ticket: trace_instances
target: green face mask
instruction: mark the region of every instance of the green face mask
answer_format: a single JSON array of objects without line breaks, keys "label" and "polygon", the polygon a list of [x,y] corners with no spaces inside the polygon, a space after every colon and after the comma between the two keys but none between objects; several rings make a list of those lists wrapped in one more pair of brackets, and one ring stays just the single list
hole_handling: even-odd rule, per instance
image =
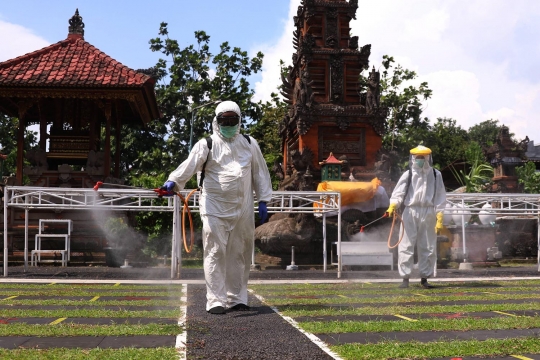
[{"label": "green face mask", "polygon": [[220,125],[220,133],[226,138],[231,138],[237,133],[238,125],[232,126],[226,126]]},{"label": "green face mask", "polygon": [[423,159],[416,159],[415,162],[418,167],[422,168],[424,165],[425,160]]}]

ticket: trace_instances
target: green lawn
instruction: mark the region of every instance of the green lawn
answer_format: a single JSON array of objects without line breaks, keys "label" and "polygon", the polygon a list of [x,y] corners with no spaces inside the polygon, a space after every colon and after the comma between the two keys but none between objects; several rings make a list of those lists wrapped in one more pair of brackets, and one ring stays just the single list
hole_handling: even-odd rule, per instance
[{"label": "green lawn", "polygon": [[[114,336],[159,335],[176,336],[185,330],[180,326],[159,320],[177,320],[180,316],[182,285],[123,285],[118,283],[109,285],[87,284],[0,284],[0,303],[3,307],[0,311],[0,336],[26,336],[67,338],[77,336]],[[178,359],[178,353],[175,347],[103,349],[68,349],[60,347],[51,349],[18,349],[12,350],[0,349],[0,359],[126,359],[147,359],[151,360]],[[116,318],[115,322],[107,320],[106,325],[93,325],[70,323],[69,318]],[[24,318],[58,318],[57,324],[49,322],[43,325],[29,324],[23,322]],[[156,320],[149,324],[129,324],[117,318],[153,318]],[[17,308],[17,306],[31,305],[33,309]],[[24,323],[12,322],[7,319],[16,319]],[[21,299],[20,296],[33,297],[29,299]],[[43,296],[58,298],[39,299]],[[61,297],[75,297],[75,299],[67,299]],[[59,305],[67,307],[58,310]],[[164,297],[164,299],[155,299],[155,297]]]},{"label": "green lawn", "polygon": [[[385,340],[367,344],[351,343],[329,346],[344,359],[421,359],[472,356],[480,357],[528,354],[540,354],[540,341],[536,338],[522,337],[482,341],[474,340],[445,340],[444,331],[451,331],[530,329],[540,329],[540,315],[540,302],[534,301],[540,298],[540,280],[504,281],[433,283],[438,287],[429,290],[423,289],[413,283],[410,289],[399,289],[396,284],[347,283],[339,284],[314,284],[257,285],[249,287],[257,294],[263,297],[268,305],[274,306],[285,316],[296,318],[301,329],[314,334],[335,334],[335,338],[348,333],[373,334],[391,332],[437,332],[441,335],[439,340],[430,342]],[[392,320],[358,321],[344,318],[351,315],[393,315]],[[532,310],[531,316],[514,316],[506,312]],[[492,318],[475,318],[473,312],[483,312],[494,313]],[[454,318],[429,317],[429,314],[460,314]],[[397,316],[421,314],[421,318],[402,319]],[[322,316],[339,316],[327,321],[314,319]],[[510,303],[511,300],[521,300],[521,303]],[[313,317],[312,321],[307,321],[305,317]],[[495,310],[505,314],[494,314]],[[464,304],[454,304],[463,300]]]}]

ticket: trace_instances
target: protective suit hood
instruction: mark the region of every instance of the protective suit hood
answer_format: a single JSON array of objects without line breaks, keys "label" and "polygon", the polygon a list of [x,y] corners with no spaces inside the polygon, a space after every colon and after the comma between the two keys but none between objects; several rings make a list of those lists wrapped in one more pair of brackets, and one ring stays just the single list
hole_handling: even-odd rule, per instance
[{"label": "protective suit hood", "polygon": [[[237,103],[230,101],[223,101],[216,107],[215,111],[215,115],[213,119],[212,126],[213,133],[215,134],[224,140],[228,141],[235,138],[234,137],[240,133],[241,124],[242,118],[241,111]],[[220,132],[220,126],[217,121],[217,115],[230,111],[235,112],[239,117],[238,129],[237,130],[236,135],[229,139],[225,138]]]},{"label": "protective suit hood", "polygon": [[[410,150],[409,167],[414,170],[430,170],[433,165],[432,156],[432,150],[422,145],[417,146],[417,147]],[[418,157],[423,157],[425,161],[424,160],[423,166],[419,166],[416,161]]]}]

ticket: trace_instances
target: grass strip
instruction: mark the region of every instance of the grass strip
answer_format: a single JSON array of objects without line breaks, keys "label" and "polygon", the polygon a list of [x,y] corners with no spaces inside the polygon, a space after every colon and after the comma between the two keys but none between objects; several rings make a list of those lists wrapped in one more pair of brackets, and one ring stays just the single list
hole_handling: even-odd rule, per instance
[{"label": "grass strip", "polygon": [[417,319],[417,321],[369,321],[365,322],[355,321],[301,322],[299,325],[305,330],[312,333],[334,333],[367,332],[372,333],[385,332],[437,331],[460,331],[483,330],[520,329],[540,328],[540,317],[514,317],[482,319],[471,318],[451,319]]},{"label": "grass strip", "polygon": [[343,295],[348,296],[396,296],[411,295],[420,292],[432,295],[461,296],[488,292],[494,295],[516,293],[531,293],[540,294],[539,288],[527,287],[521,287],[499,288],[490,289],[466,288],[446,288],[436,287],[428,292],[419,286],[415,287],[412,286],[408,289],[345,289],[328,289],[306,290],[269,291],[267,290],[257,291],[258,294],[265,297],[286,297],[290,295],[295,296],[339,296]]},{"label": "grass strip", "polygon": [[96,325],[61,323],[56,325],[30,325],[19,323],[12,324],[5,326],[0,326],[0,336],[35,336],[42,337],[47,336],[56,337],[83,336],[118,336],[141,335],[176,335],[182,332],[183,328],[175,324],[123,324],[101,325]]},{"label": "grass strip", "polygon": [[166,306],[179,306],[183,304],[179,299],[174,301],[166,300],[101,300],[90,302],[91,299],[72,300],[60,299],[40,299],[32,300],[28,299],[19,300],[16,298],[0,302],[0,305],[8,305],[12,306],[21,305],[31,305],[50,306],[54,305],[65,306],[135,306],[151,306],[155,307]]},{"label": "grass strip", "polygon": [[375,344],[350,344],[331,346],[331,349],[337,353],[344,359],[358,360],[359,359],[369,360],[374,359],[378,360],[395,359],[422,359],[446,357],[450,357],[455,358],[469,356],[506,356],[514,354],[540,354],[540,341],[536,338],[529,338],[504,339],[502,340],[492,339],[484,341],[470,340],[466,341],[436,342],[425,343],[415,342],[383,342]]},{"label": "grass strip", "polygon": [[360,304],[378,304],[382,302],[387,304],[394,303],[410,303],[414,306],[419,303],[445,302],[462,301],[491,301],[495,300],[499,301],[504,300],[539,299],[539,294],[510,294],[506,295],[502,294],[485,294],[470,296],[460,296],[459,298],[453,297],[451,298],[443,296],[431,296],[425,291],[420,294],[429,295],[425,297],[412,294],[405,296],[388,297],[380,296],[370,298],[366,297],[362,298],[318,298],[314,299],[308,298],[285,298],[281,297],[275,298],[265,298],[266,302],[271,302],[274,306],[293,305],[299,304],[306,305],[320,305],[345,304],[349,305]]},{"label": "grass strip", "polygon": [[514,311],[529,310],[538,311],[540,308],[540,303],[536,302],[531,303],[511,304],[482,304],[460,305],[437,305],[427,306],[423,305],[415,306],[403,306],[399,305],[391,306],[373,306],[356,308],[338,309],[325,306],[316,306],[312,305],[306,306],[301,305],[287,306],[279,306],[278,308],[283,315],[292,317],[305,316],[326,316],[349,315],[378,315],[411,314],[440,313],[446,314],[451,313],[485,312],[494,311]]},{"label": "grass strip", "polygon": [[[85,288],[109,290],[112,289],[116,290],[120,285],[121,289],[136,290],[144,290],[148,291],[155,290],[159,290],[166,291],[164,290],[182,291],[182,285],[144,285],[122,284],[117,286],[114,284],[101,284],[81,283],[75,284],[71,283],[69,284],[54,284],[53,289],[55,290]],[[51,290],[51,284],[13,283],[0,283],[0,289],[36,289]]]},{"label": "grass strip", "polygon": [[100,292],[92,291],[86,291],[83,289],[67,290],[53,291],[53,289],[49,289],[48,291],[44,290],[28,290],[6,291],[0,291],[0,298],[12,296],[88,296],[90,297],[98,295],[105,296],[130,297],[154,297],[158,296],[160,297],[164,296],[169,297],[181,297],[183,293],[181,291],[171,292],[145,291],[118,291],[112,290]]},{"label": "grass strip", "polygon": [[173,318],[178,319],[181,313],[179,309],[171,310],[133,311],[135,310],[116,310],[102,309],[96,306],[96,309],[53,310],[27,310],[23,309],[3,310],[0,312],[1,318],[18,318],[18,319],[30,317],[43,317],[60,318],[58,317],[79,318],[81,317],[86,318]]},{"label": "grass strip", "polygon": [[158,348],[146,348],[142,349],[134,348],[110,349],[67,349],[63,348],[45,349],[18,349],[12,350],[0,349],[0,358],[14,360],[94,360],[99,359],[130,360],[134,359],[157,360],[167,360],[178,359],[178,354],[175,348],[167,347],[160,347]]},{"label": "grass strip", "polygon": [[[314,290],[351,289],[376,290],[387,289],[389,290],[404,291],[397,288],[398,282],[394,283],[356,283],[358,282],[350,283],[308,284],[276,284],[254,285],[250,285],[250,288],[257,292],[269,291],[274,292],[307,291]],[[536,287],[540,285],[540,280],[520,280],[516,281],[485,281],[463,282],[436,282],[432,283],[441,288],[453,288],[466,289],[470,288],[476,291],[483,288],[490,288],[526,287]]]}]

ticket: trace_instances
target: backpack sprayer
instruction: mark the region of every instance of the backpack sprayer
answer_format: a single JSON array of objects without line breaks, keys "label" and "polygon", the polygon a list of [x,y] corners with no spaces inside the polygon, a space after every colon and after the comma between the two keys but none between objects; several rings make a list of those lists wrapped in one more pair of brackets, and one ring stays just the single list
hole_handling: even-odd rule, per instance
[{"label": "backpack sprayer", "polygon": [[[184,247],[187,253],[191,252],[193,248],[195,240],[194,231],[193,219],[192,218],[191,211],[189,208],[188,201],[197,189],[193,189],[186,197],[182,196],[179,192],[168,191],[160,188],[152,189],[157,195],[160,199],[164,196],[172,196],[177,195],[181,199],[182,205],[182,236]],[[98,181],[92,190],[98,191],[101,186],[106,185],[125,188],[151,190],[143,188],[124,185],[108,183]],[[190,226],[190,244],[188,247],[186,237],[185,216],[187,212]]]},{"label": "backpack sprayer", "polygon": [[[403,222],[402,218],[398,212],[399,211],[394,211],[394,213],[391,227],[387,242],[388,248],[392,249],[398,246],[400,242],[401,242],[404,235],[404,228],[402,225],[402,231],[400,236],[399,239],[396,244],[392,245],[391,244],[391,240],[396,220],[397,218],[402,224]],[[365,228],[389,216],[387,212],[386,211],[384,215],[369,223],[360,227],[360,233],[364,232]]]}]

